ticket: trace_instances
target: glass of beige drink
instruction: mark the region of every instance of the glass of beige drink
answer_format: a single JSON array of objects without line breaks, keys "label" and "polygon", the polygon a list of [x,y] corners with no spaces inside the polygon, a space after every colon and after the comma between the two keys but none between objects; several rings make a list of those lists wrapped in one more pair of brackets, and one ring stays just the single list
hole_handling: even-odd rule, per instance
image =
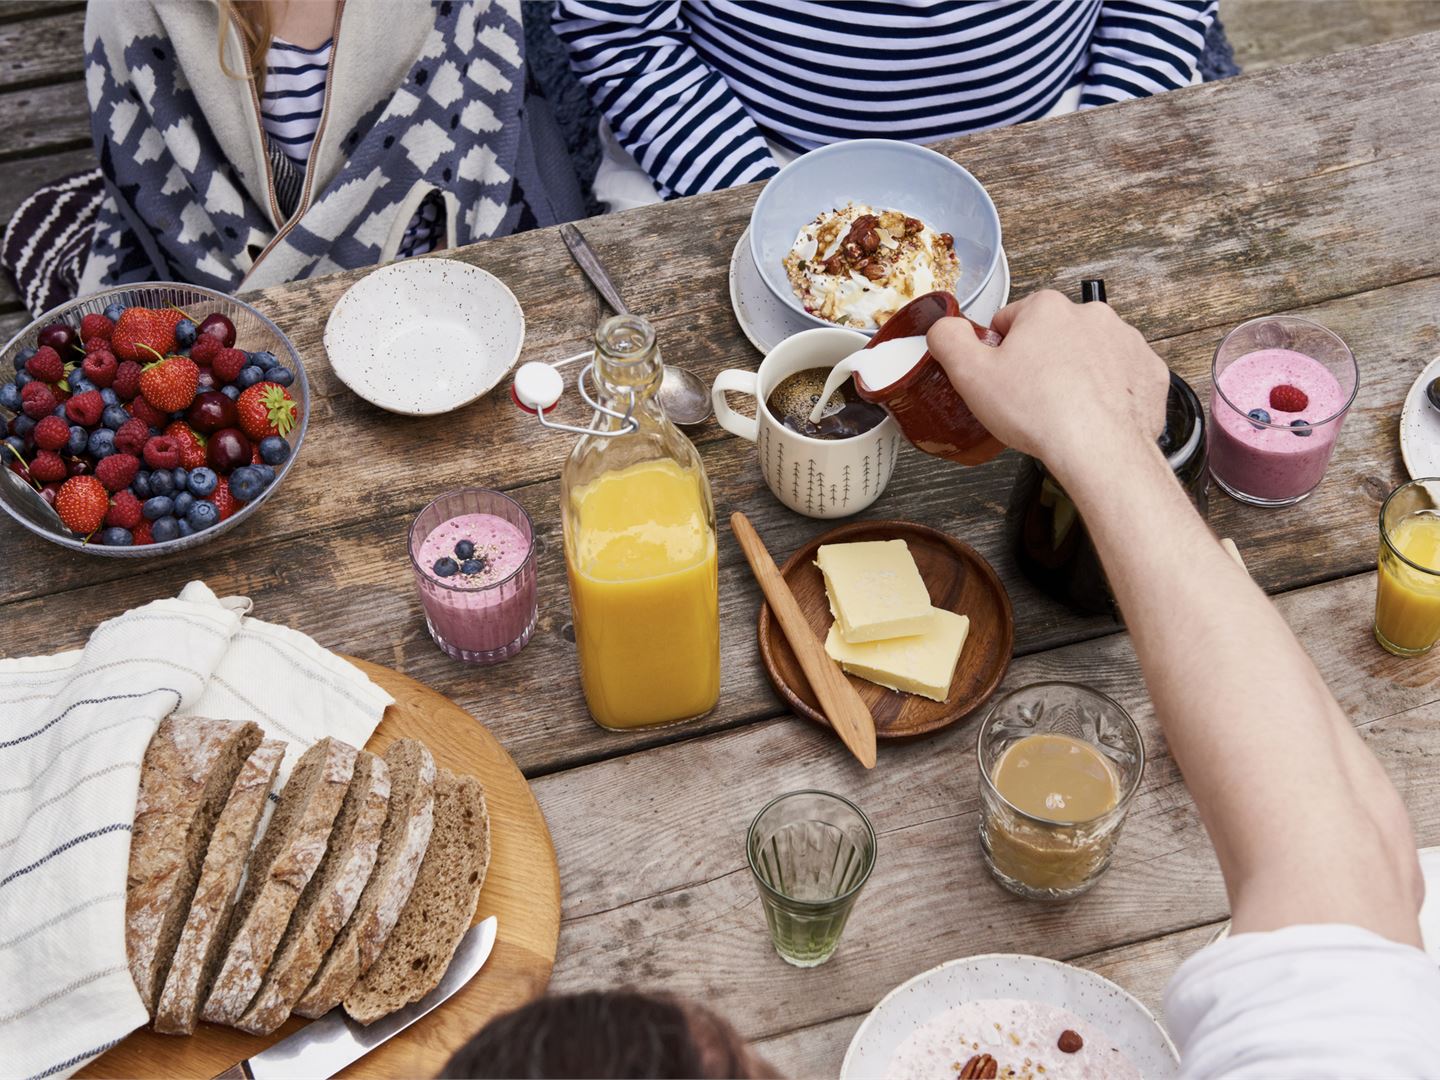
[{"label": "glass of beige drink", "polygon": [[1109,865],[1122,823],[1143,774],[1145,752],[1140,732],[1128,713],[1110,697],[1077,684],[1045,681],[1022,688],[997,701],[981,726],[977,747],[982,803],[980,836],[986,864],[1002,886],[1028,899],[1068,900],[1093,886]]}]

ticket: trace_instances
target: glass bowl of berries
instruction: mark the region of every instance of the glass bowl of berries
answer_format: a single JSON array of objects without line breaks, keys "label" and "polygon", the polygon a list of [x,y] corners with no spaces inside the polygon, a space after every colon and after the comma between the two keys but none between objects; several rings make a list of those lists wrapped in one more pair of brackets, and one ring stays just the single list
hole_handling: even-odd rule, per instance
[{"label": "glass bowl of berries", "polygon": [[309,414],[308,382],[300,357],[285,334],[259,311],[225,294],[201,287],[174,283],[145,283],[104,290],[53,309],[12,338],[0,353],[0,507],[24,528],[60,546],[102,556],[134,559],[191,549],[240,524],[274,493],[289,471],[305,437]]}]

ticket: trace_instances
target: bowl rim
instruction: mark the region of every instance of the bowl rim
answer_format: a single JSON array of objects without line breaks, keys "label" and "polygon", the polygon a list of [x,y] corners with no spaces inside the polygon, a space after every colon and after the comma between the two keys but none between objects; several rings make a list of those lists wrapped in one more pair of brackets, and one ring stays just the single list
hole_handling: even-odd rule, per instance
[{"label": "bowl rim", "polygon": [[[974,185],[981,195],[995,229],[995,247],[989,263],[975,288],[967,295],[954,294],[963,310],[972,304],[984,290],[1000,265],[1003,233],[997,207],[985,186],[967,169],[957,161],[929,146],[902,140],[879,138],[863,138],[833,142],[801,154],[785,165],[767,181],[753,204],[748,226],[750,253],[762,280],[773,295],[796,312],[817,325],[828,326],[839,325],[807,312],[789,287],[781,291],[770,274],[766,274],[759,247],[759,231],[755,222],[775,184],[790,171],[805,162],[812,162],[838,153],[860,149],[933,158],[959,173],[961,177]],[[872,330],[859,330],[868,335],[878,331]]]},{"label": "bowl rim", "polygon": [[[345,387],[366,402],[394,415],[421,417],[443,415],[468,406],[494,390],[514,368],[522,353],[527,330],[527,322],[524,310],[514,292],[499,276],[484,268],[449,254],[438,252],[423,256],[395,261],[371,269],[349,285],[336,301],[327,317],[322,339],[332,371]],[[332,336],[344,332],[346,302],[357,289],[378,275],[391,276],[417,272],[431,272],[425,263],[444,262],[449,269],[459,269],[462,274],[478,274],[494,283],[509,300],[518,321],[518,331],[513,353],[501,366],[494,380],[470,396],[434,409],[425,410],[400,407],[377,399],[357,385],[361,380],[351,381],[354,370],[346,359],[336,360],[336,353],[345,356],[345,349],[331,349]],[[341,325],[336,330],[338,317]]]},{"label": "bowl rim", "polygon": [[227,519],[202,532],[141,546],[109,547],[99,542],[56,533],[25,517],[4,500],[0,500],[0,508],[13,520],[30,532],[56,545],[85,554],[124,559],[152,558],[196,548],[237,527],[278,489],[297,459],[308,429],[310,406],[310,385],[300,354],[287,334],[272,320],[253,305],[230,294],[204,286],[181,282],[152,280],[109,286],[54,306],[19,329],[0,348],[0,357],[10,353],[23,339],[80,306],[105,298],[146,289],[186,291],[238,306],[254,317],[284,348],[292,362],[301,408],[291,453],[276,471],[275,478],[256,499],[244,504]]}]

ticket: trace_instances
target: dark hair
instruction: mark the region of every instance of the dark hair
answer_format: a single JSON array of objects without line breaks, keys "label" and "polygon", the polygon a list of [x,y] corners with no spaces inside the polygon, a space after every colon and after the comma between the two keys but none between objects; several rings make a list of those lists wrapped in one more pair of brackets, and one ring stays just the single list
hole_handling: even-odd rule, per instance
[{"label": "dark hair", "polygon": [[544,997],[491,1021],[451,1058],[439,1076],[446,1078],[522,1078],[536,1080],[587,1077],[603,1080],[665,1080],[669,1078],[771,1078],[779,1075],[746,1045],[730,1025],[707,1009],[671,998],[624,990]]}]

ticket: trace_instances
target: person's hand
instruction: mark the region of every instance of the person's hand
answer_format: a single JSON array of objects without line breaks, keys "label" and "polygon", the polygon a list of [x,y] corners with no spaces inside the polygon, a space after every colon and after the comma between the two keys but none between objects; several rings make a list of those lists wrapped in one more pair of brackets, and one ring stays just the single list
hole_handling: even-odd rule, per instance
[{"label": "person's hand", "polygon": [[964,319],[946,318],[933,325],[927,336],[928,347],[973,412],[997,438],[1062,472],[1103,454],[1154,441],[1163,429],[1168,388],[1168,369],[1137,330],[1125,323],[1104,303],[1075,304],[1056,291],[1041,291],[999,310],[991,325],[1005,337],[999,348],[982,344]]}]

